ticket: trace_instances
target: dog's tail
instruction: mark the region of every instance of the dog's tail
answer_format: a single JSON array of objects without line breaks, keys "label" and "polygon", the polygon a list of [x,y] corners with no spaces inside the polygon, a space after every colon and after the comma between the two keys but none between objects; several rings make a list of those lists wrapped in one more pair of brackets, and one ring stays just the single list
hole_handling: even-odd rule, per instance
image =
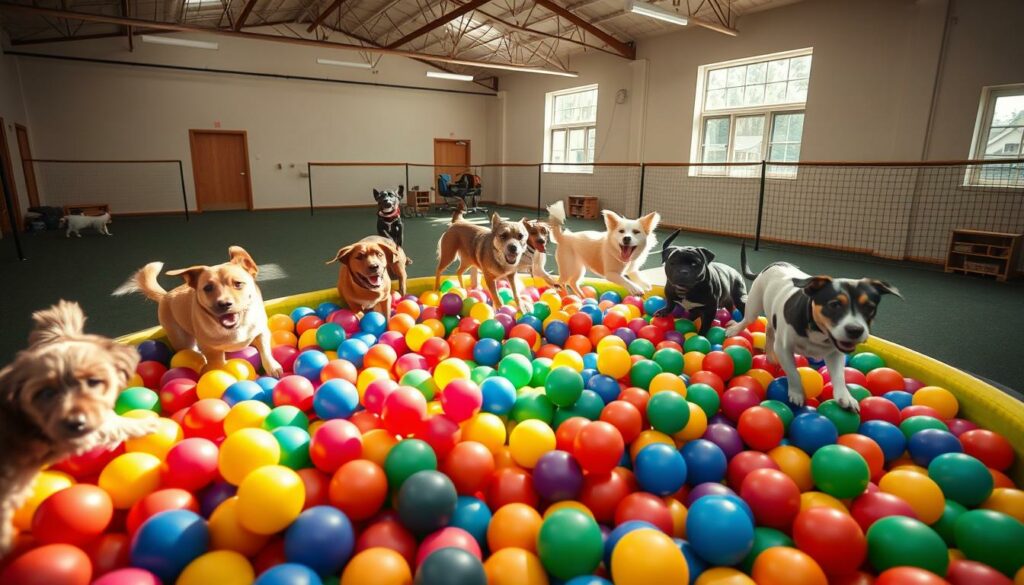
[{"label": "dog's tail", "polygon": [[747,260],[746,254],[745,239],[741,245],[741,269],[743,276],[749,280],[753,280],[757,277],[757,273],[753,272],[750,267]]},{"label": "dog's tail", "polygon": [[663,263],[667,262],[668,252],[674,239],[681,233],[678,229],[672,233],[667,240],[663,243],[661,253]]},{"label": "dog's tail", "polygon": [[566,215],[563,201],[559,200],[553,204],[546,207],[550,217],[548,222],[552,229],[552,233],[553,239],[557,242],[562,233],[568,231],[564,226],[566,219]]},{"label": "dog's tail", "polygon": [[164,266],[162,262],[151,262],[139,270],[134,274],[123,284],[112,293],[113,296],[121,296],[133,293],[140,292],[151,300],[159,302],[168,292],[157,282],[157,277],[162,270]]},{"label": "dog's tail", "polygon": [[454,212],[450,223],[454,223],[459,221],[463,219],[463,214],[466,208],[466,206],[464,202],[460,200],[457,208]]}]

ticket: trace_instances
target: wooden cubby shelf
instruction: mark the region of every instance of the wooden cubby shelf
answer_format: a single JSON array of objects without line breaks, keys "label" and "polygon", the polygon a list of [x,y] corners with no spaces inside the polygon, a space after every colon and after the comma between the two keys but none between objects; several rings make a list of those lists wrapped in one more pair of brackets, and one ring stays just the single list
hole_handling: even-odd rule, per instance
[{"label": "wooden cubby shelf", "polygon": [[1014,234],[962,229],[952,231],[945,268],[946,273],[974,274],[995,277],[1000,281],[1005,281],[1014,275],[1018,246],[1022,234]]}]

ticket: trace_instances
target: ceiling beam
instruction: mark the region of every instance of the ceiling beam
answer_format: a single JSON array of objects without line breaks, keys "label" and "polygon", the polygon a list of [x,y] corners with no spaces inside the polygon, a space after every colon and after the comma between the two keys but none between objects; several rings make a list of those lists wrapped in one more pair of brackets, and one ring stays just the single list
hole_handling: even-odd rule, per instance
[{"label": "ceiling beam", "polygon": [[178,23],[152,21],[108,15],[60,10],[0,1],[0,12],[30,15],[86,22],[94,22],[178,32],[198,33],[245,39],[359,52],[372,52],[435,62],[486,68],[490,66],[499,65],[508,70],[537,70],[534,66],[477,60],[456,58],[388,48],[373,48],[346,43],[339,43],[300,37],[289,37],[272,34],[203,27]]},{"label": "ceiling beam", "polygon": [[536,4],[571,22],[583,30],[592,34],[611,47],[622,56],[630,60],[635,59],[636,52],[634,46],[623,42],[565,8],[551,0],[535,0]]},{"label": "ceiling beam", "polygon": [[[686,16],[690,25],[701,27],[733,37],[738,36],[738,30],[728,27],[693,16]],[[632,14],[628,11],[623,9],[597,17],[591,20],[592,23],[597,24]]]},{"label": "ceiling beam", "polygon": [[312,32],[322,23],[335,11],[341,7],[345,0],[334,0],[328,7],[317,16],[307,28],[307,32]]},{"label": "ceiling beam", "polygon": [[235,21],[233,29],[236,31],[240,31],[244,25],[255,5],[257,0],[248,0],[245,4],[239,16]]},{"label": "ceiling beam", "polygon": [[414,31],[391,43],[385,47],[393,49],[403,45],[423,35],[460,17],[477,9],[491,0],[471,0],[456,9],[437,18],[425,24]]}]

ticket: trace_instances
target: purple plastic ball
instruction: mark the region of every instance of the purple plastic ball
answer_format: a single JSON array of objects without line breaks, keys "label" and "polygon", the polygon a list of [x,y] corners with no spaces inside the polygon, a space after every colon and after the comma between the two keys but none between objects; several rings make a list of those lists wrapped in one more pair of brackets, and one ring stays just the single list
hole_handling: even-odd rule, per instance
[{"label": "purple plastic ball", "polygon": [[535,490],[545,500],[551,502],[576,499],[583,485],[583,474],[579,465],[573,457],[565,451],[554,450],[546,453],[539,459],[533,471],[532,479]]},{"label": "purple plastic ball", "polygon": [[451,316],[458,315],[462,309],[463,303],[462,298],[458,295],[454,293],[446,293],[441,299],[439,307],[442,313],[442,314]]},{"label": "purple plastic ball", "polygon": [[136,347],[142,361],[155,361],[165,365],[169,363],[173,353],[167,345],[162,342],[154,340],[145,340]]},{"label": "purple plastic ball", "polygon": [[674,342],[682,346],[685,340],[684,336],[680,333],[676,331],[669,331],[665,333],[664,340]]},{"label": "purple plastic ball", "polygon": [[719,446],[726,455],[727,459],[731,459],[737,454],[744,450],[744,444],[736,428],[732,426],[722,423],[717,423],[708,425],[703,438],[712,442]]},{"label": "purple plastic ball", "polygon": [[261,361],[258,349],[252,346],[248,346],[240,350],[233,352],[228,352],[226,355],[227,359],[243,359],[250,363],[258,372],[261,366]]},{"label": "purple plastic ball", "polygon": [[499,312],[494,316],[495,320],[502,324],[504,328],[507,336],[515,323],[515,319],[506,312]]},{"label": "purple plastic ball", "polygon": [[905,391],[913,394],[919,389],[926,385],[921,381],[913,378],[904,378],[905,382]]},{"label": "purple plastic ball", "polygon": [[716,315],[716,320],[722,323],[726,323],[732,320],[732,317],[730,313],[727,309],[721,308],[723,309],[719,309]]},{"label": "purple plastic ball", "polygon": [[698,499],[705,496],[715,495],[722,496],[736,496],[735,492],[724,484],[716,482],[706,482],[694,486],[687,495],[686,506],[689,507]]},{"label": "purple plastic ball", "polygon": [[968,431],[980,428],[978,425],[968,420],[960,418],[954,418],[949,420],[945,421],[951,433],[957,437]]},{"label": "purple plastic ball", "polygon": [[635,332],[627,327],[620,327],[613,332],[613,334],[621,339],[625,342],[627,346],[638,337]]},{"label": "purple plastic ball", "polygon": [[341,309],[329,315],[329,321],[341,326],[347,334],[351,335],[360,331],[360,322],[358,317],[351,311],[347,309]]}]

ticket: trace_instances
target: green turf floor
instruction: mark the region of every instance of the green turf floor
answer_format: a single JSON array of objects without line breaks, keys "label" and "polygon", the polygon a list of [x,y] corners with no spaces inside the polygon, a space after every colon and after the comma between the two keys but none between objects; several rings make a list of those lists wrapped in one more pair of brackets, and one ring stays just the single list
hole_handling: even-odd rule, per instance
[{"label": "green turf floor", "polygon": [[[23,239],[28,261],[18,262],[11,239],[0,240],[0,362],[6,363],[25,342],[32,312],[62,298],[80,301],[89,317],[88,329],[97,333],[117,335],[156,325],[156,306],[140,296],[114,298],[109,295],[131,272],[152,260],[165,261],[167,268],[224,262],[228,245],[240,244],[261,264],[277,263],[288,277],[260,283],[266,299],[335,286],[337,267],[323,264],[341,246],[375,231],[373,209],[319,210],[312,218],[307,211],[220,212],[195,215],[187,224],[181,216],[118,218],[111,226],[112,238],[84,232],[82,239],[64,239],[62,231],[26,235]],[[872,332],[1018,391],[1024,389],[1024,358],[1020,336],[1024,329],[1024,281],[1005,283],[944,274],[935,268],[826,253],[810,249],[774,246],[748,255],[754,270],[779,259],[793,262],[808,272],[854,277],[867,276],[888,280],[900,288],[907,300],[885,298]],[[406,219],[406,249],[414,261],[409,276],[422,276],[434,273],[436,241],[447,222],[449,214]],[[724,263],[739,264],[739,240],[687,233],[676,242],[710,247]],[[504,208],[501,213],[517,219],[526,212]],[[598,222],[571,221],[575,229]],[[166,288],[178,284],[172,278],[161,278]],[[656,266],[660,259],[654,253],[646,267]],[[549,257],[548,270],[555,270],[553,257]]]}]

